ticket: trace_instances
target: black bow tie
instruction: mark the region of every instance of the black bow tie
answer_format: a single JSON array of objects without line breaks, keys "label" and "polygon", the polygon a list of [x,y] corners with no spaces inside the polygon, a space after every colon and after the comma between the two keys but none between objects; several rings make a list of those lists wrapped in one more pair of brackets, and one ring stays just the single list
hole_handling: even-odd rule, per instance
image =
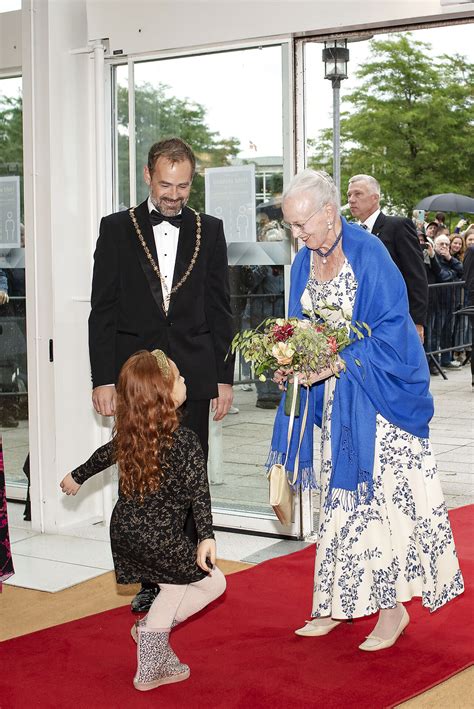
[{"label": "black bow tie", "polygon": [[368,225],[363,223],[360,223],[360,225],[364,230],[368,230]]},{"label": "black bow tie", "polygon": [[168,222],[179,229],[181,225],[182,221],[182,214],[177,215],[168,217],[162,214],[156,210],[152,210],[150,213],[150,221],[153,226],[160,224],[164,221]]}]

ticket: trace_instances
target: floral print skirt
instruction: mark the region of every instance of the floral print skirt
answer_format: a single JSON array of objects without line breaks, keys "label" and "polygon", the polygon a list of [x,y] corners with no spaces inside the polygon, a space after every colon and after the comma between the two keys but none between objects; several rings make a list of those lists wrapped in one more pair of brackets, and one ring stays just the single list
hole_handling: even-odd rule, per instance
[{"label": "floral print skirt", "polygon": [[334,381],[326,384],[327,405],[321,440],[322,467],[321,480],[321,514],[316,559],[312,617],[354,618],[369,615],[381,609],[394,607],[397,601],[405,602],[416,596],[421,597],[423,605],[434,611],[461,593],[464,588],[446,507],[429,440],[415,437],[377,416],[374,473],[374,497],[370,504],[359,506],[356,510],[346,511],[340,506],[328,512],[324,512],[324,498],[328,494],[331,467],[330,419]]}]

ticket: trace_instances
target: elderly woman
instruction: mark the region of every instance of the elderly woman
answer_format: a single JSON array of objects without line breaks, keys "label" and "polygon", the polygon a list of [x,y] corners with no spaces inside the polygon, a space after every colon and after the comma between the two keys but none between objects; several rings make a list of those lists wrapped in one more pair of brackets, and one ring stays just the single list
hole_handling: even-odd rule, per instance
[{"label": "elderly woman", "polygon": [[[299,453],[298,485],[313,486],[313,423],[321,427],[321,513],[315,569],[312,620],[295,632],[301,636],[323,636],[337,628],[343,620],[379,613],[375,627],[359,649],[375,652],[393,645],[410,621],[403,604],[418,595],[432,612],[464,591],[446,507],[428,437],[433,405],[429,389],[429,373],[423,349],[409,312],[405,283],[381,241],[355,224],[348,224],[339,214],[339,199],[334,183],[326,173],[305,170],[293,179],[283,197],[283,216],[292,232],[303,244],[292,265],[289,316],[303,318],[309,309],[346,328],[348,320],[368,323],[372,334],[352,344],[341,354],[345,364],[336,377],[330,369],[312,374],[301,396],[301,412],[309,395],[308,422]],[[288,421],[282,400],[275,422],[270,461],[284,461],[286,453]],[[296,418],[286,469],[293,472],[302,416]]]}]

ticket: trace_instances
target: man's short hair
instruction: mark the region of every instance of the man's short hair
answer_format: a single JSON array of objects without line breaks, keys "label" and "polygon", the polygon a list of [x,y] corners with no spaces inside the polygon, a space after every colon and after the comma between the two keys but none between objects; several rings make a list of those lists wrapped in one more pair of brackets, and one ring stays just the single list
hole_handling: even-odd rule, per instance
[{"label": "man's short hair", "polygon": [[426,225],[426,229],[430,227],[433,227],[438,228],[438,223],[433,221],[431,221]]},{"label": "man's short hair", "polygon": [[148,167],[150,174],[152,174],[156,163],[159,158],[164,157],[172,163],[189,161],[192,168],[192,176],[194,176],[196,167],[196,158],[190,146],[183,140],[176,137],[166,139],[162,140],[152,145],[148,154]]},{"label": "man's short hair", "polygon": [[437,212],[434,218],[440,222],[444,223],[445,221],[446,216],[444,212]]},{"label": "man's short hair", "polygon": [[371,194],[377,194],[378,197],[380,197],[381,191],[379,182],[372,176],[363,174],[352,176],[349,180],[349,185],[354,182],[359,181],[365,182],[368,186]]}]

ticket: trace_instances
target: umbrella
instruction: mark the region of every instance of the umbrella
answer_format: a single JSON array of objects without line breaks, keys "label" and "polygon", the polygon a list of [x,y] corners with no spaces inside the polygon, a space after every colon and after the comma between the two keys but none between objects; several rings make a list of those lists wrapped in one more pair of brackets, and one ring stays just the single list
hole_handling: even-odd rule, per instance
[{"label": "umbrella", "polygon": [[423,199],[416,205],[415,209],[422,209],[426,211],[443,211],[461,213],[474,213],[474,198],[454,193],[445,193],[443,194],[437,194],[429,196]]}]

